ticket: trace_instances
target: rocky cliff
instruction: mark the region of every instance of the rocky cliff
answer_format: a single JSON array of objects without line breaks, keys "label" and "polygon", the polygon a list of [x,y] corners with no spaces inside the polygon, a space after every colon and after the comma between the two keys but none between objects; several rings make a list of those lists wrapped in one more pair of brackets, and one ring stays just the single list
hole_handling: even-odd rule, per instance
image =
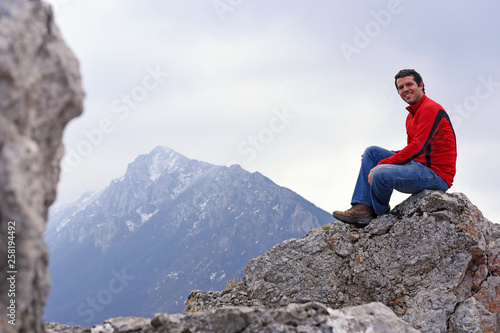
[{"label": "rocky cliff", "polygon": [[500,225],[489,222],[465,195],[458,193],[448,194],[438,191],[424,191],[409,198],[389,213],[376,219],[363,230],[336,221],[311,231],[302,239],[291,239],[281,243],[248,263],[245,277],[233,288],[219,292],[193,291],[188,297],[185,313],[175,315],[159,314],[152,319],[140,318],[115,318],[89,329],[47,324],[49,332],[193,332],[482,332],[495,333],[500,329]]},{"label": "rocky cliff", "polygon": [[81,86],[78,62],[64,42],[54,22],[51,9],[41,1],[19,1],[0,0],[0,232],[2,236],[0,240],[1,255],[0,260],[0,331],[5,333],[12,332],[43,332],[42,311],[49,289],[49,279],[47,271],[48,254],[43,238],[48,208],[54,200],[60,171],[59,163],[63,154],[62,133],[68,121],[82,112],[83,92]]},{"label": "rocky cliff", "polygon": [[491,223],[481,213],[464,195],[459,193],[447,194],[437,191],[424,191],[410,197],[387,214],[379,217],[364,229],[358,229],[339,222],[327,225],[310,232],[302,239],[292,239],[279,244],[261,256],[251,260],[247,266],[245,278],[236,288],[222,292],[192,292],[187,301],[186,311],[197,311],[231,305],[271,308],[278,308],[294,303],[319,302],[334,309],[376,302],[380,302],[391,308],[393,312],[413,327],[425,332],[500,332],[500,225]]}]

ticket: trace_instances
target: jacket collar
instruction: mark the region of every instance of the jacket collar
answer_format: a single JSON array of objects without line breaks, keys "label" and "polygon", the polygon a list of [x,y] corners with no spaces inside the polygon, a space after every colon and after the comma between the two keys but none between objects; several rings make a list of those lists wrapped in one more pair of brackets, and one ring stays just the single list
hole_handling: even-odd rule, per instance
[{"label": "jacket collar", "polygon": [[424,101],[428,98],[427,97],[424,93],[423,95],[419,101],[415,104],[407,107],[405,108],[413,115],[415,115],[416,112]]}]

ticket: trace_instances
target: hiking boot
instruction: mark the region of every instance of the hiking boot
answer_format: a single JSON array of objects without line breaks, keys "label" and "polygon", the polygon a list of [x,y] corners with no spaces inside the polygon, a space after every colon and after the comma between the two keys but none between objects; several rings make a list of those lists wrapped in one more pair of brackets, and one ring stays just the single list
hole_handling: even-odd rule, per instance
[{"label": "hiking boot", "polygon": [[337,219],[343,222],[355,225],[357,227],[362,228],[366,226],[377,216],[374,212],[373,208],[362,204],[354,204],[351,208],[343,212],[341,211],[334,211],[332,215]]}]

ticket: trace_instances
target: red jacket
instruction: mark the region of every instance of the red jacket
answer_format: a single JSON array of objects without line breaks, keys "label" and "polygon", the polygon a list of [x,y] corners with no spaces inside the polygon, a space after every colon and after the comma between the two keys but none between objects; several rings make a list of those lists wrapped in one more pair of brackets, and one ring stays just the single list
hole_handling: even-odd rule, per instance
[{"label": "red jacket", "polygon": [[382,160],[377,164],[406,164],[413,160],[422,163],[431,169],[442,178],[451,188],[456,171],[456,161],[457,155],[455,134],[449,117],[440,104],[432,100],[425,95],[416,104],[407,107],[409,113],[406,119],[407,139],[407,146],[390,157]]}]

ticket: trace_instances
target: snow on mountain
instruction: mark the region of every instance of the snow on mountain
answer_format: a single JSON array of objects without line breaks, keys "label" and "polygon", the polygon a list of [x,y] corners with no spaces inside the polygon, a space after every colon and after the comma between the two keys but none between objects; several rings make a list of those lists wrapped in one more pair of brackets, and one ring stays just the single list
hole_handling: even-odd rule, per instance
[{"label": "snow on mountain", "polygon": [[[259,173],[250,173],[235,165],[229,167],[213,165],[188,158],[166,147],[157,147],[148,154],[138,156],[128,167],[124,176],[113,181],[109,185],[94,192],[88,192],[74,203],[50,210],[46,239],[51,252],[50,270],[53,282],[45,313],[46,320],[90,326],[112,316],[133,315],[151,316],[154,312],[182,312],[187,295],[194,289],[212,290],[224,288],[225,280],[242,275],[249,260],[288,238],[301,237],[308,231],[331,221],[331,215],[308,202],[292,191],[277,185]],[[129,277],[121,292],[113,293],[96,306],[88,303],[88,299],[99,301],[99,297],[118,273]]]}]

